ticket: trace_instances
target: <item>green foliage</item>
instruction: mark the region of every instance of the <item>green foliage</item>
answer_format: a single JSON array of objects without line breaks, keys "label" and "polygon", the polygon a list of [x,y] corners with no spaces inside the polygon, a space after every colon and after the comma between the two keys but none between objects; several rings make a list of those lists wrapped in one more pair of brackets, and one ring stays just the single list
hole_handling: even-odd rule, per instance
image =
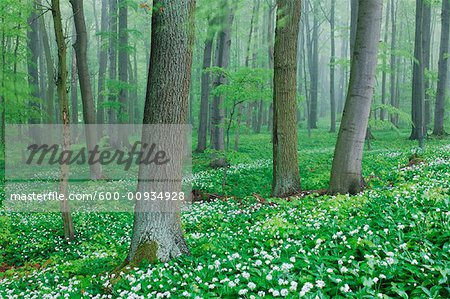
[{"label": "green foliage", "polygon": [[[123,261],[129,244],[133,218],[131,214],[109,213],[73,214],[78,237],[75,242],[68,243],[63,240],[59,214],[11,214],[0,212],[0,240],[4,240],[0,260],[0,296],[41,297],[65,293],[72,298],[83,298],[98,295],[126,298],[139,296],[156,297],[158,293],[170,294],[171,298],[191,297],[216,298],[236,298],[242,296],[264,298],[283,295],[287,298],[347,298],[447,298],[450,272],[449,240],[450,150],[447,141],[431,141],[426,150],[420,152],[420,158],[411,163],[410,156],[416,154],[415,143],[407,140],[405,131],[400,138],[391,132],[379,132],[380,137],[373,141],[374,150],[364,155],[364,173],[370,188],[358,195],[321,196],[313,195],[285,200],[264,196],[264,184],[270,176],[270,161],[250,164],[257,159],[270,157],[270,135],[245,136],[242,152],[228,157],[232,164],[242,164],[229,170],[230,183],[239,185],[229,191],[227,199],[195,204],[181,216],[191,255],[177,258],[167,263],[128,269],[126,274],[113,278],[107,274]],[[320,166],[328,165],[333,152],[334,135],[321,131],[309,139],[300,134],[300,160],[303,167],[302,182],[304,187],[322,187],[329,170]],[[196,169],[196,184],[207,190],[208,186],[199,184],[214,176],[212,171]],[[321,185],[315,185],[314,172],[319,172]],[[215,184],[210,191],[219,194],[222,188]],[[258,193],[262,196],[242,195],[246,192]],[[201,164],[202,155],[193,157]]]},{"label": "green foliage", "polygon": [[[391,105],[385,104],[377,104],[372,107],[372,112],[376,112],[378,110],[382,109],[391,115],[397,115],[398,119],[408,124],[409,125],[413,125],[413,123],[409,114],[403,111],[402,110]],[[395,131],[400,132],[396,126],[394,125],[389,121],[385,121],[371,118],[370,120],[369,118],[369,125],[371,128],[379,130],[384,129],[394,129]]]},{"label": "green foliage", "polygon": [[28,86],[26,67],[28,52],[26,45],[26,31],[28,27],[27,19],[30,13],[30,6],[17,5],[17,1],[9,0],[5,0],[0,2],[0,41],[2,44],[0,46],[0,96],[4,101],[6,109],[5,112],[7,122],[14,122],[19,123],[31,118],[41,118],[42,111],[31,104],[39,103],[39,99],[34,99],[31,95],[32,87]]},{"label": "green foliage", "polygon": [[239,68],[236,72],[228,71],[217,67],[213,67],[206,70],[217,75],[221,75],[225,77],[227,83],[219,86],[213,90],[213,94],[224,96],[226,106],[230,107],[239,102],[254,101],[261,100],[270,101],[272,97],[272,91],[268,83],[271,78],[272,73],[269,69],[253,68]]}]

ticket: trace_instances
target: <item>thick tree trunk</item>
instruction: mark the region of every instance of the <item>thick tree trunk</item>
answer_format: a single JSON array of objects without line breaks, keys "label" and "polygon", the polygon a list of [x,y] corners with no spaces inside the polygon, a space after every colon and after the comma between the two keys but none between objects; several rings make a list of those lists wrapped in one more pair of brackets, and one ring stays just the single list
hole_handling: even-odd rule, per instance
[{"label": "thick tree trunk", "polygon": [[364,185],[361,171],[364,142],[366,134],[374,90],[377,61],[378,46],[380,38],[383,0],[371,0],[373,1],[360,0],[359,4],[358,19],[355,43],[352,60],[349,89],[343,115],[335,150],[331,173],[330,190],[331,193],[357,193],[361,191]]},{"label": "thick tree trunk", "polygon": [[[193,17],[193,11],[195,7],[195,1],[185,0],[158,0],[154,3],[160,7],[165,7],[164,11],[153,12],[152,19],[151,54],[144,114],[144,124],[186,124],[187,120],[189,86],[192,58],[193,29],[187,30],[187,26],[180,26],[180,24],[189,24],[193,28],[193,22],[188,19]],[[160,205],[159,203],[139,201],[136,205],[133,233],[130,249],[124,265],[138,266],[144,260],[152,262],[160,261],[164,262],[183,254],[189,253],[183,234],[181,226],[179,211],[167,212],[158,212],[156,207],[151,208],[152,212],[148,212],[148,205]],[[145,143],[151,140],[152,132],[144,129],[141,142]],[[138,192],[145,191],[148,183],[142,182],[138,184]],[[167,86],[161,89],[160,86]]]},{"label": "thick tree trunk", "polygon": [[[225,0],[223,8],[225,12],[221,22],[223,26],[217,37],[216,61],[215,66],[226,69],[228,67],[230,59],[231,35],[231,30],[234,17],[233,9],[229,5],[227,0]],[[211,119],[212,133],[212,149],[218,151],[224,151],[224,118],[223,97],[220,95],[216,95],[213,100],[212,107],[212,115]],[[214,155],[211,162],[211,166],[216,167],[222,167],[226,165],[225,159],[219,158],[215,155]],[[226,79],[224,75],[219,75],[215,77],[214,88],[226,83]]]},{"label": "thick tree trunk", "polygon": [[296,104],[296,97],[297,53],[299,29],[299,25],[301,10],[301,1],[293,0],[278,0],[277,23],[275,36],[274,59],[274,86],[273,101],[274,113],[273,136],[273,174],[272,195],[278,197],[288,196],[300,190],[300,177],[298,163],[298,146]]},{"label": "thick tree trunk", "polygon": [[412,98],[412,118],[413,124],[410,137],[411,140],[418,140],[421,147],[423,145],[424,131],[424,114],[425,102],[424,68],[423,51],[423,12],[424,0],[416,0],[416,18],[415,41],[414,58],[416,59],[413,63],[413,75]]},{"label": "thick tree trunk", "polygon": [[336,109],[335,86],[335,56],[336,52],[335,47],[335,10],[336,0],[331,0],[331,13],[330,20],[331,42],[331,46],[330,69],[330,125],[330,132],[336,132]]},{"label": "thick tree trunk", "polygon": [[104,133],[104,129],[103,125],[105,122],[105,111],[103,107],[105,90],[105,75],[107,68],[107,57],[108,53],[107,51],[105,33],[108,32],[108,19],[107,0],[101,0],[101,31],[100,44],[99,63],[98,86],[97,109],[97,113],[98,137],[101,138]]},{"label": "thick tree trunk", "polygon": [[442,23],[440,43],[440,47],[438,67],[438,79],[436,99],[435,109],[435,113],[434,126],[433,134],[439,136],[445,135],[444,124],[445,102],[447,85],[448,67],[449,44],[450,28],[450,0],[443,0],[442,9]]},{"label": "thick tree trunk", "polygon": [[209,102],[210,86],[210,73],[206,71],[211,66],[212,54],[212,49],[214,37],[216,32],[215,25],[215,19],[209,20],[209,25],[203,53],[203,60],[201,82],[201,94],[200,113],[199,117],[198,140],[197,147],[196,151],[201,153],[205,151],[207,142],[207,133],[208,111]]},{"label": "thick tree trunk", "polygon": [[[57,91],[60,103],[60,111],[63,123],[63,151],[70,150],[70,139],[69,116],[69,105],[67,91],[67,63],[66,59],[67,53],[66,44],[63,33],[63,27],[61,19],[60,5],[59,0],[51,0],[53,20],[58,52],[58,72],[56,84],[57,84]],[[70,209],[67,200],[60,201],[64,230],[64,237],[69,240],[74,240],[74,227],[72,218],[70,213]],[[64,195],[64,199],[68,199],[68,188],[69,166],[68,164],[61,164],[61,170],[60,193]]]},{"label": "thick tree trunk", "polygon": [[[75,50],[77,62],[77,67],[80,87],[83,110],[83,117],[85,125],[85,133],[87,146],[89,151],[93,150],[97,143],[97,132],[88,126],[96,123],[96,116],[94,107],[94,103],[91,86],[87,58],[87,35],[83,7],[83,0],[70,0],[72,7],[74,17],[74,21],[77,35],[75,44],[73,46]],[[100,163],[93,163],[89,165],[91,179],[98,179],[102,177],[102,171]],[[98,154],[93,158],[98,160]]]}]

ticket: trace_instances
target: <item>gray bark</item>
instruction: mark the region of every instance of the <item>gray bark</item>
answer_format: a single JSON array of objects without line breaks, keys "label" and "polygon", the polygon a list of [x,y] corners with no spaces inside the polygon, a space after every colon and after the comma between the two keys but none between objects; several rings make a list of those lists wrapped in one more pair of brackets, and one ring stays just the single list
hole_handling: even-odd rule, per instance
[{"label": "gray bark", "polygon": [[[117,102],[117,89],[114,85],[116,84],[117,76],[117,55],[118,33],[118,24],[117,19],[118,15],[117,10],[117,0],[109,0],[109,35],[110,33],[109,42],[109,80],[110,78],[109,95],[108,100],[110,104]],[[115,126],[109,126],[108,134],[109,134],[110,145],[114,147],[118,147],[118,132],[115,131]],[[108,108],[108,123],[113,125],[117,123],[117,116],[115,108]]]},{"label": "gray bark", "polygon": [[[128,45],[128,5],[126,0],[119,0],[119,46],[118,67],[119,79],[121,86],[119,93],[120,110],[119,111],[119,123],[124,124],[128,123],[128,117],[129,119],[128,110],[128,91],[126,86],[128,83],[128,53],[127,49]],[[130,133],[125,130],[126,126],[119,126],[119,145],[122,146],[129,147],[130,145],[128,139],[128,133]]]},{"label": "gray bark", "polygon": [[100,138],[103,136],[104,132],[103,124],[105,123],[105,111],[102,106],[104,102],[105,84],[105,78],[107,67],[107,57],[108,53],[107,51],[105,34],[108,30],[108,17],[107,0],[101,0],[101,23],[100,28],[101,32],[100,43],[99,64],[98,85],[97,108],[98,137]]},{"label": "gray bark", "polygon": [[[396,16],[397,16],[396,12],[398,9],[396,4],[397,0],[391,0],[391,45],[390,66],[391,70],[390,79],[390,102],[391,106],[398,108],[398,99],[396,95],[396,81],[397,83],[396,77],[397,59],[395,55],[396,46],[397,42],[397,31]],[[394,114],[390,116],[390,120],[394,125],[398,126],[398,117]]]},{"label": "gray bark", "polygon": [[[387,55],[383,55],[383,61],[382,82],[382,89],[381,102],[383,105],[386,104],[387,88],[387,70],[386,72],[387,64]],[[390,10],[389,0],[388,0],[386,12],[385,22],[384,33],[384,42],[387,46],[388,40],[388,34],[389,22]],[[386,117],[386,113],[384,108],[380,109],[380,120],[384,121]],[[394,1],[395,0],[390,0],[390,1]]]},{"label": "gray bark", "polygon": [[[234,17],[234,12],[227,0],[225,0],[224,3],[223,8],[225,12],[222,18],[222,28],[219,32],[217,38],[216,59],[215,66],[226,69],[228,67],[230,59],[231,35],[231,30]],[[212,107],[211,127],[212,135],[212,149],[218,151],[224,151],[225,146],[224,143],[224,118],[223,97],[220,95],[216,95],[213,100]],[[211,166],[216,167],[220,167],[225,166],[226,162],[224,158],[218,158],[214,156],[211,162]],[[226,83],[226,79],[224,75],[217,75],[213,84],[215,89],[221,85]]]},{"label": "gray bark", "polygon": [[363,188],[364,184],[361,171],[364,142],[369,118],[374,90],[377,61],[378,48],[381,31],[383,0],[374,0],[370,1],[360,0],[358,14],[358,19],[355,42],[352,60],[349,88],[335,150],[331,173],[330,190],[331,193],[358,193]]},{"label": "gray bark", "polygon": [[[75,50],[77,62],[77,69],[78,73],[83,109],[83,117],[85,125],[85,133],[87,146],[88,150],[93,150],[97,143],[97,132],[88,127],[91,124],[96,124],[96,115],[94,107],[94,103],[87,59],[87,35],[83,7],[83,0],[70,0],[72,7],[76,32],[76,41],[73,46]],[[102,177],[102,171],[100,163],[95,163],[90,165],[90,173],[91,179],[98,179]]]},{"label": "gray bark", "polygon": [[448,64],[449,46],[450,24],[450,0],[443,0],[442,9],[442,23],[441,32],[440,47],[438,67],[438,81],[436,99],[435,110],[435,114],[433,134],[438,136],[445,135],[444,124],[445,102],[446,93],[448,78]]},{"label": "gray bark", "polygon": [[215,20],[214,18],[209,21],[209,25],[204,47],[203,58],[202,72],[201,79],[201,98],[200,109],[199,122],[198,135],[197,152],[202,152],[206,149],[207,137],[208,110],[209,103],[210,87],[210,73],[205,70],[211,67],[212,53],[212,49],[214,37],[216,32],[215,25]]},{"label": "gray bark", "polygon": [[335,85],[335,57],[336,53],[335,46],[335,10],[336,0],[331,0],[331,11],[330,22],[331,40],[330,38],[331,46],[330,69],[330,127],[330,132],[336,132],[336,108]]},{"label": "gray bark", "polygon": [[416,0],[416,18],[415,39],[414,56],[415,60],[413,63],[413,75],[412,98],[412,118],[413,124],[410,137],[411,140],[418,140],[420,146],[423,146],[425,123],[424,119],[425,99],[424,69],[423,48],[423,12],[424,0]]}]

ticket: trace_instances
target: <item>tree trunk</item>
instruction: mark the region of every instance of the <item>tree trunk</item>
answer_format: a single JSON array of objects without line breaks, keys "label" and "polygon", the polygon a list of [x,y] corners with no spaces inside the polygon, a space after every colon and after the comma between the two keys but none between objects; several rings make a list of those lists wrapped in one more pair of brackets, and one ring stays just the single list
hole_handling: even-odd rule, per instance
[{"label": "tree trunk", "polygon": [[433,134],[439,136],[445,135],[444,125],[445,103],[447,85],[448,67],[449,42],[450,28],[450,0],[443,0],[442,9],[442,23],[440,43],[440,47],[438,67],[438,79],[436,99],[435,109],[435,113],[434,126]]},{"label": "tree trunk", "polygon": [[[216,59],[215,66],[225,69],[228,67],[230,59],[231,35],[231,30],[234,17],[233,9],[229,7],[228,0],[224,0],[224,15],[222,18],[223,27],[218,34],[217,40]],[[216,95],[213,100],[211,124],[213,137],[212,138],[212,149],[218,151],[224,151],[224,118],[223,97],[220,95]],[[214,155],[210,164],[214,167],[222,167],[226,165],[225,159]],[[216,76],[214,83],[214,89],[227,82],[224,75],[221,74]]]},{"label": "tree trunk", "polygon": [[[344,103],[346,94],[346,84],[347,84],[346,80],[347,66],[341,64],[339,67],[340,71],[339,80],[339,95],[337,105],[337,111],[339,115],[340,116],[343,110]],[[348,40],[343,39],[341,43],[341,58],[342,60],[346,60],[348,56],[348,47],[349,43]]]},{"label": "tree trunk", "polygon": [[424,127],[423,129],[425,138],[427,134],[427,128],[431,120],[431,100],[429,94],[430,85],[430,81],[425,75],[425,71],[430,70],[431,44],[431,34],[432,36],[431,27],[431,6],[427,1],[423,1],[423,11],[422,36],[423,58],[424,80]]},{"label": "tree trunk", "polygon": [[[74,21],[77,35],[75,44],[73,46],[75,50],[77,62],[77,69],[78,73],[83,109],[83,117],[85,125],[85,132],[87,148],[90,151],[94,149],[97,143],[97,132],[88,126],[96,123],[96,117],[88,67],[87,56],[87,35],[83,7],[83,0],[70,0],[72,7],[74,17]],[[100,179],[102,176],[102,171],[100,163],[93,163],[89,165],[91,179]],[[93,160],[98,160],[98,154],[96,154]]]},{"label": "tree trunk", "polygon": [[[28,30],[27,35],[29,54],[27,68],[28,66],[28,82],[32,97],[36,99],[40,98],[39,83],[38,63],[39,55],[39,45],[38,22],[38,16],[36,12],[36,5],[34,2],[33,6],[32,11],[28,20],[28,23],[30,27]],[[32,100],[30,106],[34,109],[40,110],[36,100]],[[38,123],[39,121],[36,117],[32,117],[29,119],[29,123],[34,124]],[[32,136],[36,136],[36,134],[32,134]]]},{"label": "tree trunk", "polygon": [[331,0],[331,13],[330,20],[331,42],[331,46],[330,69],[330,111],[331,109],[330,116],[330,132],[336,132],[336,110],[335,87],[335,31],[335,10],[336,0]]},{"label": "tree trunk", "polygon": [[109,95],[108,100],[110,106],[108,110],[108,123],[110,124],[108,132],[109,136],[109,142],[112,147],[118,147],[118,132],[116,132],[114,124],[118,123],[117,122],[117,115],[115,107],[113,106],[117,101],[117,97],[116,95],[118,92],[116,85],[117,85],[117,51],[118,38],[117,5],[117,0],[109,0],[109,44],[109,77],[110,83],[108,87],[109,91]]},{"label": "tree trunk", "polygon": [[98,128],[97,132],[100,139],[104,133],[104,129],[103,125],[105,122],[105,111],[103,107],[105,90],[105,75],[107,68],[107,51],[105,33],[108,32],[108,19],[107,0],[101,0],[101,31],[100,42],[99,65],[98,86],[97,109],[97,124]]},{"label": "tree trunk", "polygon": [[319,31],[318,8],[319,3],[313,3],[313,19],[312,38],[311,43],[312,41],[311,55],[308,60],[310,60],[310,85],[311,83],[310,92],[310,109],[309,124],[309,128],[313,129],[317,129],[318,107],[318,87],[319,65],[319,50],[318,46],[319,40]]},{"label": "tree trunk", "polygon": [[351,0],[351,11],[350,30],[350,57],[353,57],[353,54],[356,36],[357,26],[358,20],[359,0]]},{"label": "tree trunk", "polygon": [[212,53],[212,49],[214,37],[216,32],[215,25],[215,19],[211,19],[209,22],[209,25],[203,53],[203,60],[201,82],[201,94],[200,113],[199,117],[198,140],[197,147],[196,151],[201,153],[205,151],[206,147],[207,139],[207,132],[208,112],[210,89],[210,73],[205,70],[211,67]]},{"label": "tree trunk", "polygon": [[[390,66],[391,70],[390,79],[390,102],[391,106],[398,108],[395,85],[396,87],[396,69],[397,65],[396,63],[397,59],[395,55],[397,34],[396,15],[396,10],[399,8],[396,8],[396,0],[391,0],[391,41]],[[390,115],[390,120],[394,125],[398,126],[398,118],[396,114]]]},{"label": "tree trunk", "polygon": [[274,59],[274,86],[273,101],[274,113],[273,136],[273,176],[272,195],[276,197],[281,197],[288,196],[300,190],[300,177],[298,163],[298,146],[296,104],[297,46],[298,48],[299,25],[301,10],[301,1],[291,0],[278,0],[277,23],[275,36]]},{"label": "tree trunk", "polygon": [[[187,120],[188,102],[192,58],[193,30],[193,20],[189,21],[193,16],[196,1],[184,0],[157,0],[154,4],[166,9],[153,12],[152,17],[151,54],[144,114],[144,124],[186,124]],[[151,208],[152,212],[148,212],[148,205],[164,205],[164,203],[138,201],[136,205],[133,232],[129,253],[123,265],[137,266],[144,260],[152,262],[160,261],[164,262],[183,254],[189,253],[182,231],[179,211],[165,212],[158,212],[155,207]],[[144,129],[142,136],[142,143],[150,142],[152,133]],[[138,192],[143,192],[148,187],[146,182],[138,184]],[[187,26],[179,26],[188,23],[191,29],[187,30]],[[140,174],[142,174],[145,166],[141,165]],[[178,173],[181,177],[181,168]],[[160,86],[167,86],[161,89]]]},{"label": "tree trunk", "polygon": [[[274,65],[274,37],[275,27],[274,23],[275,17],[274,15],[276,11],[276,5],[274,5],[271,0],[270,3],[271,7],[269,9],[269,19],[267,36],[268,50],[268,55],[269,69],[273,69]],[[270,103],[269,107],[268,116],[268,130],[273,133],[273,103]],[[271,88],[273,88],[273,80],[271,80]]]},{"label": "tree trunk", "polygon": [[357,26],[355,44],[353,53],[349,87],[341,124],[335,150],[331,173],[330,190],[331,193],[350,193],[354,194],[360,192],[364,185],[361,171],[364,142],[369,118],[374,90],[375,80],[375,74],[377,63],[378,46],[380,38],[383,0],[371,0],[373,1],[360,0],[359,5]]},{"label": "tree trunk", "polygon": [[[60,103],[60,111],[63,123],[63,151],[70,150],[70,139],[69,116],[69,106],[67,92],[67,63],[66,58],[67,54],[66,43],[64,37],[59,0],[51,0],[53,20],[58,52],[58,72],[56,84],[57,84],[57,91]],[[69,168],[69,164],[62,164],[60,168],[61,172],[60,189],[60,194],[64,195],[65,200],[60,201],[64,230],[64,235],[67,240],[74,240],[74,227],[67,199],[68,197],[68,188]]]},{"label": "tree trunk", "polygon": [[[383,60],[382,81],[382,89],[381,102],[384,106],[386,104],[387,88],[387,55],[383,55]],[[384,33],[384,42],[386,46],[388,43],[388,32],[389,24],[390,8],[389,1],[395,1],[393,0],[388,0],[386,12],[385,22]],[[386,114],[385,109],[381,108],[380,111],[380,121],[384,121],[386,117]],[[385,49],[386,49],[387,52],[387,46]]]},{"label": "tree trunk", "polygon": [[[120,83],[119,98],[120,105],[119,114],[119,123],[124,124],[128,123],[128,117],[129,117],[127,108],[128,104],[128,89],[126,85],[128,84],[128,53],[127,49],[128,45],[128,7],[127,0],[119,0],[119,46],[118,67],[119,79]],[[128,133],[125,128],[122,124],[119,128],[119,145],[125,147],[130,147],[128,137]]]},{"label": "tree trunk", "polygon": [[413,64],[413,75],[412,98],[412,118],[413,124],[410,139],[419,141],[419,145],[423,147],[424,129],[424,101],[425,97],[424,74],[423,47],[423,40],[422,36],[423,32],[423,12],[424,0],[416,0],[416,17],[415,40],[414,56],[415,60]]},{"label": "tree trunk", "polygon": [[[71,65],[71,88],[70,86],[71,94],[70,93],[71,100],[70,98],[71,106],[71,120],[72,124],[78,124],[78,113],[79,115],[78,108],[78,78],[77,69],[76,56],[74,52],[74,50],[72,50]],[[78,138],[79,133],[77,129],[77,126],[73,126],[72,131],[73,134],[72,139],[74,143],[76,143]]]},{"label": "tree trunk", "polygon": [[40,24],[40,30],[43,47],[46,62],[47,82],[46,103],[47,103],[46,107],[46,111],[48,116],[48,123],[51,124],[54,122],[54,63],[52,58],[50,45],[48,35],[45,27],[45,23],[44,16],[41,16],[39,26]]}]

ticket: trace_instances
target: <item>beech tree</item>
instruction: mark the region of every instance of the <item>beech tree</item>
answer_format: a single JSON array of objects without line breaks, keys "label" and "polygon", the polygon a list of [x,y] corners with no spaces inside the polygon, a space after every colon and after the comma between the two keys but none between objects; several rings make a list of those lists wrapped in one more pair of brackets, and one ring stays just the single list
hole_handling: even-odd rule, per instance
[{"label": "beech tree", "polygon": [[203,72],[201,78],[201,98],[199,118],[197,152],[202,152],[206,149],[207,139],[207,133],[208,111],[209,106],[210,82],[210,73],[206,71],[209,67],[211,67],[213,43],[216,32],[215,24],[216,18],[211,16],[208,23],[208,28],[207,35],[205,41],[203,55],[203,63],[202,68]]},{"label": "beech tree", "polygon": [[364,142],[370,113],[372,100],[374,92],[375,76],[379,43],[380,39],[383,2],[382,0],[371,0],[373,1],[360,0],[358,4],[358,15],[355,42],[352,60],[349,87],[333,159],[330,184],[330,193],[357,193],[364,188],[364,182],[361,171]]},{"label": "beech tree", "polygon": [[[222,8],[223,14],[221,17],[221,29],[217,35],[217,42],[215,62],[215,66],[226,69],[228,66],[230,61],[231,31],[234,18],[234,8],[232,3],[228,0],[223,0]],[[213,150],[223,152],[225,148],[224,139],[224,118],[223,97],[220,95],[215,95],[212,102],[211,129],[211,146]],[[210,165],[214,167],[222,167],[226,165],[226,160],[222,157],[215,155],[213,155]],[[226,77],[222,74],[218,74],[215,79],[213,85],[215,89],[226,82]]]},{"label": "beech tree", "polygon": [[273,122],[273,172],[272,195],[278,197],[288,196],[300,190],[300,177],[298,163],[298,147],[296,102],[297,80],[297,54],[300,16],[301,12],[301,1],[295,0],[277,0],[278,7],[276,25],[274,53],[273,106],[274,111]]},{"label": "beech tree", "polygon": [[410,138],[412,140],[418,140],[420,146],[423,146],[424,133],[425,127],[425,100],[424,65],[423,40],[423,24],[424,0],[416,0],[416,14],[415,37],[414,55],[413,70],[412,100],[412,119],[413,123]]},{"label": "beech tree", "polygon": [[[83,0],[70,0],[72,7],[76,32],[76,41],[73,46],[76,54],[76,61],[83,107],[83,117],[85,125],[85,133],[87,146],[89,151],[93,150],[97,143],[97,132],[88,126],[92,124],[96,124],[96,118],[92,88],[90,80],[88,63],[87,58],[87,33],[84,15]],[[92,163],[89,165],[90,171],[91,179],[98,179],[102,177],[102,171],[100,163]]]},{"label": "beech tree", "polygon": [[[193,29],[193,24],[192,20],[196,1],[190,0],[156,0],[154,4],[158,7],[164,7],[164,10],[154,11],[152,16],[151,51],[143,124],[187,124],[188,102],[192,59]],[[166,203],[136,201],[135,214],[132,238],[129,253],[123,265],[138,265],[144,260],[152,262],[169,260],[180,255],[189,253],[181,227],[179,212],[175,211],[170,212],[158,211],[158,206]],[[142,135],[142,143],[150,143],[152,133],[144,128]],[[139,182],[138,187],[138,192],[143,192],[148,186],[148,182]],[[149,211],[144,205],[158,205]],[[167,88],[159,88],[163,85]]]},{"label": "beech tree", "polygon": [[448,78],[447,80],[448,72],[448,64],[449,46],[450,24],[450,0],[442,0],[442,24],[440,42],[440,47],[438,67],[438,80],[436,97],[435,110],[435,114],[433,134],[439,136],[445,135],[444,124],[445,100]]}]

